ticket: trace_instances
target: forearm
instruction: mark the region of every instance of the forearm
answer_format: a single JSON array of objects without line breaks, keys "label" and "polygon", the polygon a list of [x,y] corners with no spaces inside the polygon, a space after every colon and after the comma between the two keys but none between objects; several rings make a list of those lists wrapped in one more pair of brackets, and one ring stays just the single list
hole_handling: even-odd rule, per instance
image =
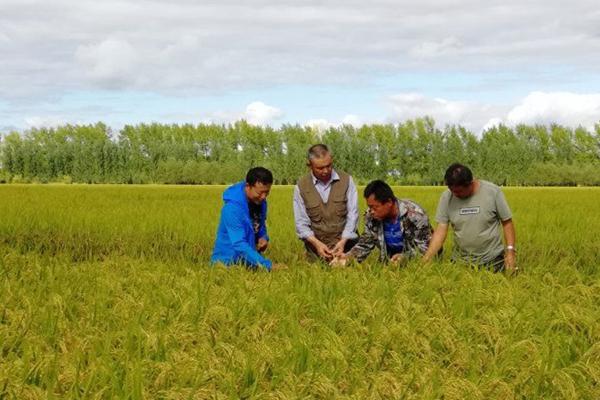
[{"label": "forearm", "polygon": [[447,232],[447,225],[443,224],[439,224],[436,229],[435,229],[428,247],[426,252],[423,257],[423,261],[428,261],[432,259],[441,249],[446,238]]},{"label": "forearm", "polygon": [[377,240],[372,235],[364,234],[360,236],[358,241],[347,254],[348,257],[355,258],[360,262],[367,258],[371,251],[375,248],[377,244]]},{"label": "forearm", "polygon": [[510,220],[502,221],[505,243],[506,248],[505,255],[505,266],[508,271],[516,272],[519,269],[516,265],[516,253],[515,246],[516,238],[514,226],[511,219]]},{"label": "forearm", "polygon": [[514,226],[512,219],[506,221],[502,221],[504,235],[505,245],[507,246],[511,246],[515,247],[516,241],[516,236]]},{"label": "forearm", "polygon": [[304,240],[310,244],[316,247],[317,246],[321,244],[322,242],[313,235],[310,236],[305,238]]},{"label": "forearm", "polygon": [[259,239],[263,239],[267,241],[269,241],[269,237],[267,231],[266,224],[264,223],[262,223],[257,234],[257,238]]}]

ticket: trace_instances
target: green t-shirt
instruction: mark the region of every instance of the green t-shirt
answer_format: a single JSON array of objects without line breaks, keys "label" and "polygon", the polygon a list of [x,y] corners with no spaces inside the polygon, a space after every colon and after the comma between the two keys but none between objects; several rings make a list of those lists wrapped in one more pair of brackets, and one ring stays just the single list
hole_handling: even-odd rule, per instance
[{"label": "green t-shirt", "polygon": [[466,199],[461,199],[455,196],[448,190],[442,194],[436,213],[436,222],[443,224],[449,224],[453,227],[455,244],[453,259],[459,258],[467,262],[484,264],[490,262],[503,253],[504,249],[501,230],[501,222],[511,219],[512,215],[503,193],[499,187],[489,182],[480,180],[480,186],[476,193]]}]

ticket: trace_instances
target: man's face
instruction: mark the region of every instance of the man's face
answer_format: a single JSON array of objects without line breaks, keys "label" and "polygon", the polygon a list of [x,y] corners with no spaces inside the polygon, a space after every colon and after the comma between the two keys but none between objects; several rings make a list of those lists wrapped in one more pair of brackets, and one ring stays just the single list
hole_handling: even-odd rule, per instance
[{"label": "man's face", "polygon": [[368,208],[369,208],[372,216],[378,221],[382,221],[391,217],[394,205],[394,201],[390,200],[382,203],[375,199],[375,195],[371,194],[366,200]]},{"label": "man's face", "polygon": [[256,182],[253,186],[246,183],[245,190],[246,195],[249,201],[253,203],[258,205],[262,203],[266,199],[270,192],[272,184],[265,184],[260,182]]},{"label": "man's face", "polygon": [[322,157],[317,159],[313,159],[309,160],[309,166],[314,176],[318,179],[323,182],[327,182],[331,179],[333,166],[333,160],[330,154],[326,154],[326,155]]},{"label": "man's face", "polygon": [[461,199],[464,199],[470,197],[473,193],[474,188],[474,184],[472,181],[471,183],[465,186],[461,185],[450,186],[449,189],[452,193],[455,196]]}]

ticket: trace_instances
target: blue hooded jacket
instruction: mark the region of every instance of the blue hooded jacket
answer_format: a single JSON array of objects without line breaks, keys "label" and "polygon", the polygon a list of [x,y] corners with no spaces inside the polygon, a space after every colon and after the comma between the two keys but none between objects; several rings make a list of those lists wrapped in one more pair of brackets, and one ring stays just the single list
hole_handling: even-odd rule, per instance
[{"label": "blue hooded jacket", "polygon": [[[246,183],[242,181],[227,188],[223,195],[224,204],[221,213],[220,222],[217,231],[217,235],[210,263],[220,262],[227,265],[241,263],[253,267],[262,266],[270,271],[272,265],[271,261],[262,256],[256,249],[256,240],[246,195],[244,190]],[[269,240],[265,225],[267,209],[267,203],[265,199],[262,203],[260,226],[258,234],[258,238]]]}]

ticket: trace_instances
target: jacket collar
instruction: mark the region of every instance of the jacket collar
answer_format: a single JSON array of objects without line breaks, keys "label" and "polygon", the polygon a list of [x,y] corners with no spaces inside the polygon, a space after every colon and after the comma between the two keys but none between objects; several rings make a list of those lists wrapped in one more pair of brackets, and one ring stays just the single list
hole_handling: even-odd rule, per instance
[{"label": "jacket collar", "polygon": [[404,202],[399,199],[397,199],[397,201],[399,212],[399,218],[403,218],[408,212],[408,208],[406,207],[405,202]]}]

